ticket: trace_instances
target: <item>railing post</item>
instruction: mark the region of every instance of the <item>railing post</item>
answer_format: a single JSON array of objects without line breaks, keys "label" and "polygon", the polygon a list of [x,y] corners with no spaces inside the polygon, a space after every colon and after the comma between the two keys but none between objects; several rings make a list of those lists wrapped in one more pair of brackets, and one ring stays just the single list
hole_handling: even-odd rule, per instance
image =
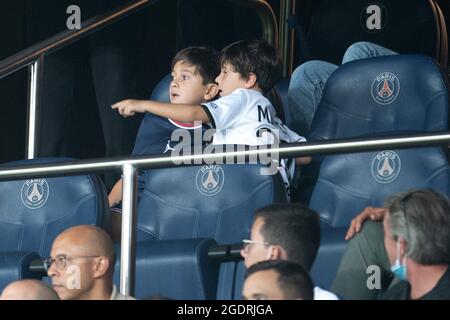
[{"label": "railing post", "polygon": [[122,224],[121,247],[120,289],[120,293],[126,295],[134,296],[135,280],[135,267],[136,245],[136,218],[137,196],[137,170],[132,164],[125,164],[123,167],[123,187],[122,210]]},{"label": "railing post", "polygon": [[36,157],[37,142],[37,129],[41,96],[41,89],[43,76],[44,60],[43,54],[39,59],[29,65],[29,73],[28,96],[28,106],[27,129],[26,156],[27,159],[32,159]]},{"label": "railing post", "polygon": [[280,34],[279,38],[280,40],[280,44],[279,49],[283,63],[283,77],[288,77],[291,75],[293,67],[293,52],[294,34],[288,25],[288,20],[291,15],[295,13],[295,1],[291,0],[281,0],[280,5],[280,19],[279,30]]}]

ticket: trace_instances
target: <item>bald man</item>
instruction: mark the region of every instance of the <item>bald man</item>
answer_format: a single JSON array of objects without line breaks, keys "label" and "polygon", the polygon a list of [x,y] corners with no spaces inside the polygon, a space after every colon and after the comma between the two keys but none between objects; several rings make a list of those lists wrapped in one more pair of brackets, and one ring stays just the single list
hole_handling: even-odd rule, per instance
[{"label": "bald man", "polygon": [[3,291],[0,297],[0,300],[59,300],[57,293],[49,286],[41,281],[35,280],[19,280],[21,281],[16,281],[8,285]]},{"label": "bald man", "polygon": [[113,284],[113,277],[115,258],[113,242],[107,233],[103,230],[94,226],[86,225],[82,225],[65,230],[53,242],[51,253],[51,257],[44,261],[48,275],[52,281],[53,288],[62,300],[135,300],[132,297],[121,295]]}]

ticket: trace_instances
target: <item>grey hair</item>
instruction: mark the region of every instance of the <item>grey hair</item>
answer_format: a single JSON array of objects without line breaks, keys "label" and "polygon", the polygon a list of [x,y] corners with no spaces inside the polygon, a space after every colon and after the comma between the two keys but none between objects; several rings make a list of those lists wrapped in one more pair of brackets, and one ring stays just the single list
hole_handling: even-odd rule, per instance
[{"label": "grey hair", "polygon": [[385,207],[388,209],[390,217],[390,227],[395,240],[400,237],[407,242],[406,255],[418,263],[425,265],[442,264],[450,264],[450,202],[448,198],[437,192],[432,190],[413,190],[408,192],[395,195],[386,202]]}]

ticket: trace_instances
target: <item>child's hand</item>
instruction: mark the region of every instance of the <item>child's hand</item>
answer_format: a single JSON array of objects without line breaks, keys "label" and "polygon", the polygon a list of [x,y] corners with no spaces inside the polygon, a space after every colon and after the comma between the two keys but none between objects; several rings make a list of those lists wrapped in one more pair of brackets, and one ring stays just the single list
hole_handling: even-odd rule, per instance
[{"label": "child's hand", "polygon": [[312,159],[312,158],[308,156],[309,157],[297,157],[296,160],[296,165],[305,165],[310,163]]},{"label": "child's hand", "polygon": [[136,111],[138,113],[142,113],[146,112],[146,111],[143,105],[142,101],[128,99],[130,100],[124,100],[117,103],[113,105],[112,106],[113,109],[117,109],[120,114],[121,115],[126,118],[135,115]]}]

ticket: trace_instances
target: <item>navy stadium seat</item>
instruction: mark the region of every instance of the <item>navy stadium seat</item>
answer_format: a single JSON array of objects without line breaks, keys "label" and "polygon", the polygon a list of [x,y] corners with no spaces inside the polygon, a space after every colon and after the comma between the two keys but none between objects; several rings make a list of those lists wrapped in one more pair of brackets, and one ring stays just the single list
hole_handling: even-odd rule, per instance
[{"label": "navy stadium seat", "polygon": [[448,163],[444,150],[439,147],[418,149],[390,150],[363,153],[327,156],[322,163],[319,178],[314,189],[311,204],[320,213],[322,221],[330,227],[347,227],[353,218],[366,206],[378,207],[382,206],[384,200],[395,193],[408,190],[414,188],[419,189],[430,188],[445,194],[450,194],[450,175]]},{"label": "navy stadium seat", "polygon": [[[443,131],[448,129],[448,90],[446,76],[430,57],[416,55],[399,55],[351,62],[340,67],[329,79],[312,125],[311,140],[320,140]],[[345,247],[344,236],[351,219],[367,206],[381,206],[388,196],[414,188],[432,188],[448,195],[450,176],[446,149],[439,147],[428,148],[397,150],[383,150],[372,152],[315,157],[316,163],[320,168],[317,181],[314,187],[310,201],[310,207],[320,213],[322,222],[322,243],[312,274],[316,282],[327,289],[334,276],[341,256]]]},{"label": "navy stadium seat", "polygon": [[[424,131],[428,132],[446,130],[448,125],[448,81],[442,69],[429,57],[418,55],[395,55],[354,61],[340,66],[329,78],[313,121],[309,139],[313,141],[353,137],[390,132],[405,133]],[[381,97],[383,86],[386,82],[392,91],[387,98]]]},{"label": "navy stadium seat", "polygon": [[151,97],[150,95],[150,100],[154,100],[162,102],[169,103],[170,101],[170,97],[169,90],[172,79],[171,75],[169,74],[164,77],[157,85],[152,92]]},{"label": "navy stadium seat", "polygon": [[274,87],[275,91],[279,98],[277,102],[277,113],[280,113],[279,118],[289,127],[291,127],[291,117],[289,112],[288,103],[288,93],[290,78],[282,78],[276,83]]},{"label": "navy stadium seat", "polygon": [[[210,239],[186,239],[187,240],[147,241],[141,241],[137,243],[136,254],[136,286],[135,297],[139,299],[148,298],[155,295],[162,295],[171,299],[196,300],[215,299],[217,287],[219,267],[219,263],[213,259],[208,257],[209,248],[216,243]],[[117,255],[114,281],[118,285],[120,277],[120,247],[116,248]]]},{"label": "navy stadium seat", "polygon": [[[109,209],[106,191],[101,181],[97,176],[84,176],[61,177],[0,182],[0,233],[2,237],[0,244],[0,251],[34,251],[43,256],[49,256],[52,243],[56,236],[64,230],[75,225],[90,224],[109,228]],[[38,159],[32,160],[19,161],[7,164],[8,166],[15,165],[53,163],[65,161],[69,159]]]},{"label": "navy stadium seat", "polygon": [[330,289],[332,283],[334,279],[342,257],[346,247],[346,243],[344,240],[344,235],[348,228],[330,228],[321,231],[321,243],[315,260],[310,273],[315,285],[326,290]]},{"label": "navy stadium seat", "polygon": [[[256,209],[274,202],[286,202],[286,197],[284,187],[279,175],[267,176],[260,174],[261,165],[245,165],[231,164],[218,166],[179,167],[168,169],[157,169],[149,170],[145,176],[145,188],[141,196],[138,208],[138,233],[137,237],[139,241],[146,240],[186,239],[193,238],[212,238],[221,244],[228,244],[237,243],[248,237],[253,218],[253,214]],[[236,262],[227,262],[220,265],[219,281],[217,292],[217,299],[241,299],[236,290],[239,284],[237,276],[242,265]]]},{"label": "navy stadium seat", "polygon": [[253,213],[256,209],[273,202],[285,202],[286,198],[283,184],[279,175],[261,175],[262,166],[258,165],[231,164],[229,165],[220,165],[185,167],[178,167],[167,169],[157,169],[149,170],[145,176],[145,187],[138,206],[138,240],[182,239],[187,238],[213,238],[220,244],[230,244],[242,241],[248,234],[252,223]]},{"label": "navy stadium seat", "polygon": [[39,255],[34,252],[23,252],[16,251],[12,252],[0,252],[0,292],[8,285],[12,282],[24,279],[40,279],[40,276],[30,271],[29,267],[31,262],[36,259],[40,259]]},{"label": "navy stadium seat", "polygon": [[[447,130],[449,117],[448,108],[448,79],[443,70],[429,57],[418,55],[395,55],[354,61],[340,66],[330,77],[325,87],[322,99],[318,107],[312,123],[310,134],[307,140],[314,141],[374,136],[378,135],[441,131]],[[312,164],[303,167],[299,197],[304,203],[309,203],[310,196],[317,177],[322,157],[313,157]],[[382,87],[385,82],[393,89],[392,94],[387,98],[379,98],[378,91],[383,92]]]}]

